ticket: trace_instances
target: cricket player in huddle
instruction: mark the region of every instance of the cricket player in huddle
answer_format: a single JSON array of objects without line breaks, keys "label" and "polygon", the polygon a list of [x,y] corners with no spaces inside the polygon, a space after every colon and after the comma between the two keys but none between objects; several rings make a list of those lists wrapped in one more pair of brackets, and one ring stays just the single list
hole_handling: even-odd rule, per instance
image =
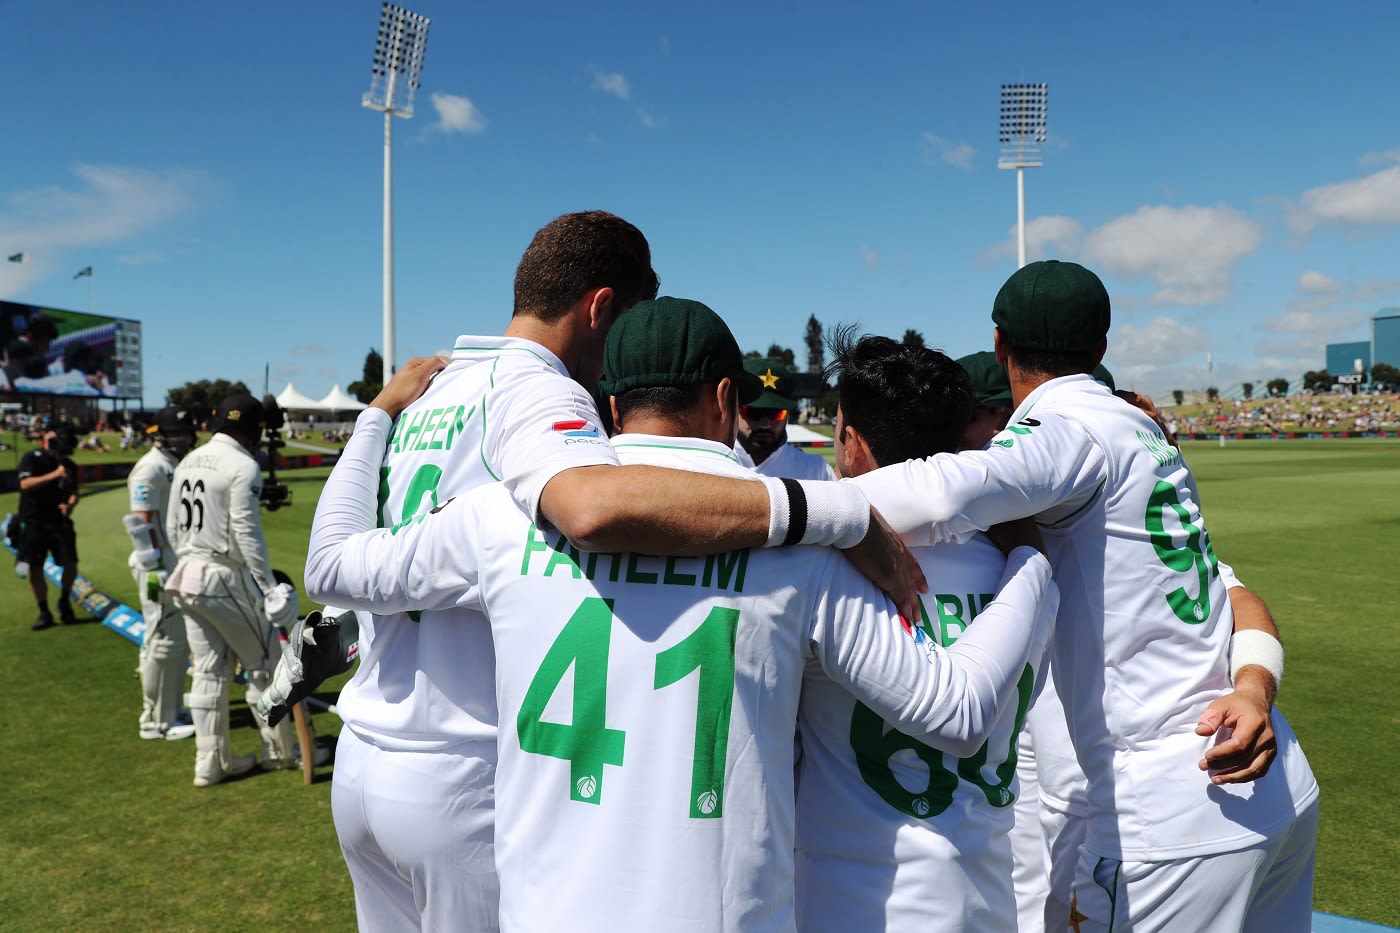
[{"label": "cricket player in huddle", "polygon": [[[639,465],[622,466],[602,431],[589,390],[602,373],[604,340],[617,319],[659,287],[647,241],[638,228],[611,214],[597,211],[560,216],[536,233],[516,269],[513,315],[503,337],[459,336],[450,361],[416,360],[404,372],[432,386],[403,411],[379,456],[377,494],[360,503],[371,524],[394,529],[479,486],[501,482],[527,517],[551,524],[576,545],[593,551],[628,550],[667,555],[730,553],[749,547],[802,543],[838,545],[906,611],[913,613],[922,576],[905,548],[853,487],[769,479],[762,483]],[[497,715],[492,638],[478,612],[460,607],[411,614],[376,607],[366,591],[341,601],[330,573],[328,541],[345,529],[343,517],[327,513],[323,498],[314,522],[305,578],[308,595],[320,602],[381,613],[361,622],[359,667],[337,701],[345,726],[340,737],[331,799],[337,831],[355,888],[361,930],[496,930],[498,899],[493,846]],[[338,463],[333,478],[350,466]]]},{"label": "cricket player in huddle", "polygon": [[[1110,300],[1097,275],[1071,262],[1031,263],[1011,276],[996,297],[993,310],[995,352],[1007,369],[1016,406],[1009,425],[985,451],[933,457],[886,467],[853,480],[896,525],[925,541],[953,540],[1010,518],[1037,515],[1063,598],[1051,653],[1054,684],[1087,786],[1085,839],[1073,883],[1070,921],[1077,930],[1308,931],[1319,792],[1298,742],[1271,704],[1284,667],[1278,639],[1256,628],[1238,632],[1203,518],[1193,475],[1153,422],[1089,375],[1105,353]],[[1254,771],[1254,738],[1271,727],[1279,757],[1266,774],[1243,787],[1235,781]]]},{"label": "cricket player in huddle", "polygon": [[137,461],[127,479],[131,513],[123,520],[134,547],[128,563],[138,591],[144,626],[138,666],[143,700],[138,733],[141,739],[184,739],[195,734],[192,722],[178,721],[189,661],[189,652],[184,619],[163,587],[177,560],[165,528],[174,469],[195,444],[197,425],[190,411],[168,407],[157,413],[155,446]]},{"label": "cricket player in huddle", "polygon": [[[1047,561],[1032,548],[1017,548],[986,584],[989,595],[976,624],[950,649],[912,635],[885,597],[833,549],[736,550],[707,557],[655,557],[632,551],[601,553],[574,548],[561,533],[534,523],[500,483],[481,487],[393,530],[371,531],[375,516],[360,503],[378,487],[380,455],[395,407],[393,382],[362,418],[321,499],[314,551],[323,596],[341,606],[404,610],[467,607],[485,612],[494,641],[496,690],[503,712],[496,786],[502,929],[511,931],[793,931],[793,735],[805,673],[816,670],[872,708],[871,716],[970,754],[1000,725],[999,706],[1015,696],[1034,645],[1045,644],[1057,600]],[[615,325],[606,343],[606,383],[618,429],[613,445],[624,463],[652,465],[754,482],[733,456],[738,404],[762,391],[745,373],[737,343],[719,317],[699,302],[662,298],[640,304]],[[434,830],[414,823],[399,830],[420,837]]]},{"label": "cricket player in huddle", "polygon": [[[798,927],[804,931],[882,930],[891,933],[937,930],[1001,933],[1017,928],[1008,833],[1012,829],[1017,736],[1032,696],[1045,643],[1036,643],[1017,679],[1011,684],[986,741],[962,749],[920,741],[892,727],[838,683],[814,670],[803,688],[801,727],[803,756],[799,778],[797,876]],[[880,337],[855,339],[845,327],[831,339],[840,397],[834,436],[837,471],[843,476],[859,476],[880,466],[958,449],[976,400],[968,373],[942,353]],[[983,533],[964,542],[914,549],[931,587],[917,635],[931,645],[951,646],[981,625],[983,608],[991,602],[1007,559]]]},{"label": "cricket player in huddle", "polygon": [[760,380],[764,392],[750,403],[741,407],[739,419],[739,446],[736,451],[741,463],[763,476],[816,480],[836,478],[836,474],[824,458],[804,451],[788,443],[787,422],[796,410],[798,402],[788,394],[791,390],[791,373],[777,359],[747,358],[744,368]]},{"label": "cricket player in huddle", "polygon": [[[254,457],[266,416],[260,402],[245,393],[236,393],[223,400],[216,415],[215,433],[208,442],[187,455],[174,470],[166,530],[178,560],[165,585],[186,620],[186,633],[193,657],[193,684],[186,700],[194,721],[196,745],[194,786],[207,787],[252,769],[256,757],[231,755],[228,711],[230,680],[235,655],[248,675],[247,700],[251,707],[267,683],[281,652],[275,625],[290,626],[297,618],[295,588],[275,581],[260,523],[261,470]],[[261,727],[262,751],[261,765],[264,770],[300,767],[289,720],[284,720],[278,727]]]}]

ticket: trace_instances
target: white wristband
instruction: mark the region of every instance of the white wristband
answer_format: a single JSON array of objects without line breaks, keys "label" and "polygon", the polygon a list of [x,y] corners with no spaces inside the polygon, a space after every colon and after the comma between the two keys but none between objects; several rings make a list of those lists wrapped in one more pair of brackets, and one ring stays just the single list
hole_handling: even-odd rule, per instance
[{"label": "white wristband", "polygon": [[807,503],[807,529],[801,543],[833,546],[839,548],[852,548],[864,539],[868,531],[871,518],[871,506],[863,491],[856,484],[834,482],[827,480],[800,481]]},{"label": "white wristband", "polygon": [[799,481],[769,477],[760,477],[769,494],[770,508],[769,532],[765,547],[773,547],[794,544],[833,546],[847,548],[855,546],[866,536],[870,519],[870,505],[864,493],[856,485],[824,481]]},{"label": "white wristband", "polygon": [[1239,670],[1248,665],[1255,665],[1265,668],[1273,676],[1276,690],[1281,685],[1284,669],[1284,654],[1282,646],[1278,639],[1266,632],[1256,629],[1246,629],[1233,634],[1231,640],[1230,663],[1230,675],[1233,682]]},{"label": "white wristband", "polygon": [[782,545],[787,535],[789,521],[787,492],[781,480],[776,477],[757,477],[767,490],[770,507],[768,538],[763,547],[777,547]]}]

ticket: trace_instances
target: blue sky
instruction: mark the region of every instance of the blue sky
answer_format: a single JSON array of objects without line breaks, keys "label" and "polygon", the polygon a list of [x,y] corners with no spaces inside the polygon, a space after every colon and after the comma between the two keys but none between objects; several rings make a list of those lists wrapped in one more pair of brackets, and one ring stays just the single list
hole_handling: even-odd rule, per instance
[{"label": "blue sky", "polygon": [[[1121,382],[1160,395],[1206,385],[1208,351],[1219,387],[1322,368],[1326,341],[1366,338],[1371,313],[1400,301],[1400,129],[1394,119],[1394,45],[1400,8],[1390,3],[977,4],[709,2],[474,3],[420,0],[406,5],[432,20],[415,117],[394,124],[398,360],[450,346],[457,333],[499,333],[509,320],[513,268],[534,230],[563,211],[605,208],[632,220],[649,236],[665,293],[704,300],[726,318],[746,350],[777,342],[799,349],[808,315],[898,337],[911,326],[954,356],[991,347],[991,299],[1015,265],[1015,175],[996,168],[999,84],[1048,81],[1050,135],[1042,168],[1026,172],[1029,256],[1076,259],[1101,273],[1115,302],[1107,363]],[[0,152],[0,254],[26,252],[26,263],[0,262],[0,298],[87,311],[92,293],[73,273],[93,265],[97,312],[143,320],[147,405],[188,379],[223,377],[278,391],[290,380],[314,398],[358,378],[367,349],[381,346],[382,117],[362,107],[380,4],[368,0],[202,3],[0,2],[8,48],[0,61],[7,131]]]}]

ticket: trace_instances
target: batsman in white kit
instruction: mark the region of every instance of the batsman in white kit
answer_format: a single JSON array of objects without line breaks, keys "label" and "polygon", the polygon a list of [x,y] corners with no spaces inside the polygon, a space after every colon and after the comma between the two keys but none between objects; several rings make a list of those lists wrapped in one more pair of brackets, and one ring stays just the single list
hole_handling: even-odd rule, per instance
[{"label": "batsman in white kit", "polygon": [[[289,626],[296,620],[297,602],[293,586],[275,581],[260,521],[261,470],[253,456],[266,418],[262,404],[244,392],[223,399],[216,416],[215,433],[208,442],[187,455],[175,469],[166,531],[179,559],[164,586],[184,616],[194,664],[192,689],[185,699],[194,720],[196,747],[194,786],[207,787],[250,770],[259,760],[253,756],[233,756],[229,733],[229,692],[235,656],[247,674],[247,702],[252,706],[267,683],[281,653],[274,624]],[[274,727],[261,727],[261,766],[266,770],[299,767],[289,721]]]},{"label": "batsman in white kit", "polygon": [[[1057,599],[1045,559],[1029,547],[1015,550],[997,581],[1001,591],[957,645],[946,649],[916,636],[885,597],[833,549],[738,550],[702,558],[580,551],[557,532],[532,522],[501,485],[481,488],[391,530],[365,532],[375,521],[361,503],[378,482],[379,454],[390,420],[373,408],[364,414],[322,497],[313,549],[322,597],[341,606],[437,610],[466,607],[484,612],[494,638],[496,690],[502,712],[496,791],[502,929],[510,930],[635,931],[795,930],[793,736],[804,673],[814,665],[889,721],[928,740],[973,751],[986,740],[1007,697],[1014,697],[1030,655],[1048,635]],[[732,455],[738,400],[760,391],[745,375],[739,348],[716,314],[698,303],[664,298],[640,304],[615,326],[607,342],[607,384],[622,431],[613,441],[622,460],[753,480]],[[432,835],[436,829],[414,823],[402,832]],[[372,821],[380,801],[366,801]]]},{"label": "batsman in white kit", "polygon": [[127,479],[131,513],[123,519],[134,548],[127,562],[138,591],[144,626],[139,661],[139,674],[143,699],[138,735],[143,739],[181,739],[195,735],[193,723],[178,721],[189,662],[189,652],[184,619],[163,587],[177,560],[165,528],[174,469],[195,443],[197,425],[190,411],[169,407],[158,412],[156,445],[137,461]]},{"label": "batsman in white kit", "polygon": [[[859,490],[812,491],[813,519],[791,536],[787,492],[776,479],[773,488],[665,470],[620,469],[587,389],[602,372],[603,342],[615,320],[658,286],[646,240],[635,227],[604,211],[560,216],[538,232],[517,266],[514,315],[504,337],[461,336],[447,365],[403,412],[378,456],[375,491],[358,504],[370,526],[396,529],[479,486],[500,483],[527,516],[541,516],[569,535],[614,546],[632,542],[658,553],[700,553],[770,543],[831,543],[907,553],[885,526],[871,522],[869,505]],[[494,652],[489,628],[477,612],[459,606],[404,612],[364,591],[354,600],[341,600],[325,566],[326,543],[342,530],[323,499],[314,522],[306,572],[307,593],[320,602],[377,614],[360,621],[360,666],[337,702],[344,721],[331,796],[337,831],[355,889],[361,930],[496,929],[498,902],[493,845],[497,717]],[[883,584],[913,596],[900,559],[888,561],[901,572]],[[417,360],[402,371],[432,374]],[[343,460],[332,473],[332,482],[349,467]]]},{"label": "batsman in white kit", "polygon": [[[1150,418],[1126,404],[1088,374],[1104,354],[1109,321],[1109,296],[1095,274],[1073,263],[1046,261],[1026,265],[1006,282],[993,305],[997,354],[1007,365],[1017,406],[1010,423],[987,450],[945,455],[883,468],[855,479],[895,526],[931,541],[955,539],[1001,521],[1035,514],[1064,598],[1050,664],[1078,761],[1087,779],[1085,839],[1073,886],[1069,921],[1079,930],[1308,931],[1319,792],[1301,748],[1271,700],[1282,675],[1282,650],[1269,634],[1253,630],[1235,635],[1233,616],[1203,518],[1193,475]],[[1273,727],[1278,758],[1266,775],[1249,783],[1234,783],[1253,763],[1240,735],[1246,727]]]}]

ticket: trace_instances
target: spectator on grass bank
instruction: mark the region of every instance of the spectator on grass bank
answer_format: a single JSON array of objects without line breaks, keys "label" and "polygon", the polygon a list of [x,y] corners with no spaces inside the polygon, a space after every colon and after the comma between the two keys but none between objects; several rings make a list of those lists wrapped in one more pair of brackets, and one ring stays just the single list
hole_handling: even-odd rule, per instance
[{"label": "spectator on grass bank", "polygon": [[78,468],[70,458],[71,430],[51,418],[43,421],[39,447],[25,454],[18,467],[20,490],[18,519],[21,523],[20,561],[27,563],[30,586],[40,614],[32,629],[39,632],[56,624],[47,602],[47,584],[44,572],[45,558],[51,554],[62,570],[58,608],[59,616],[65,624],[77,622],[71,603],[72,586],[77,575],[78,560],[75,534],[71,516],[79,497]]}]

